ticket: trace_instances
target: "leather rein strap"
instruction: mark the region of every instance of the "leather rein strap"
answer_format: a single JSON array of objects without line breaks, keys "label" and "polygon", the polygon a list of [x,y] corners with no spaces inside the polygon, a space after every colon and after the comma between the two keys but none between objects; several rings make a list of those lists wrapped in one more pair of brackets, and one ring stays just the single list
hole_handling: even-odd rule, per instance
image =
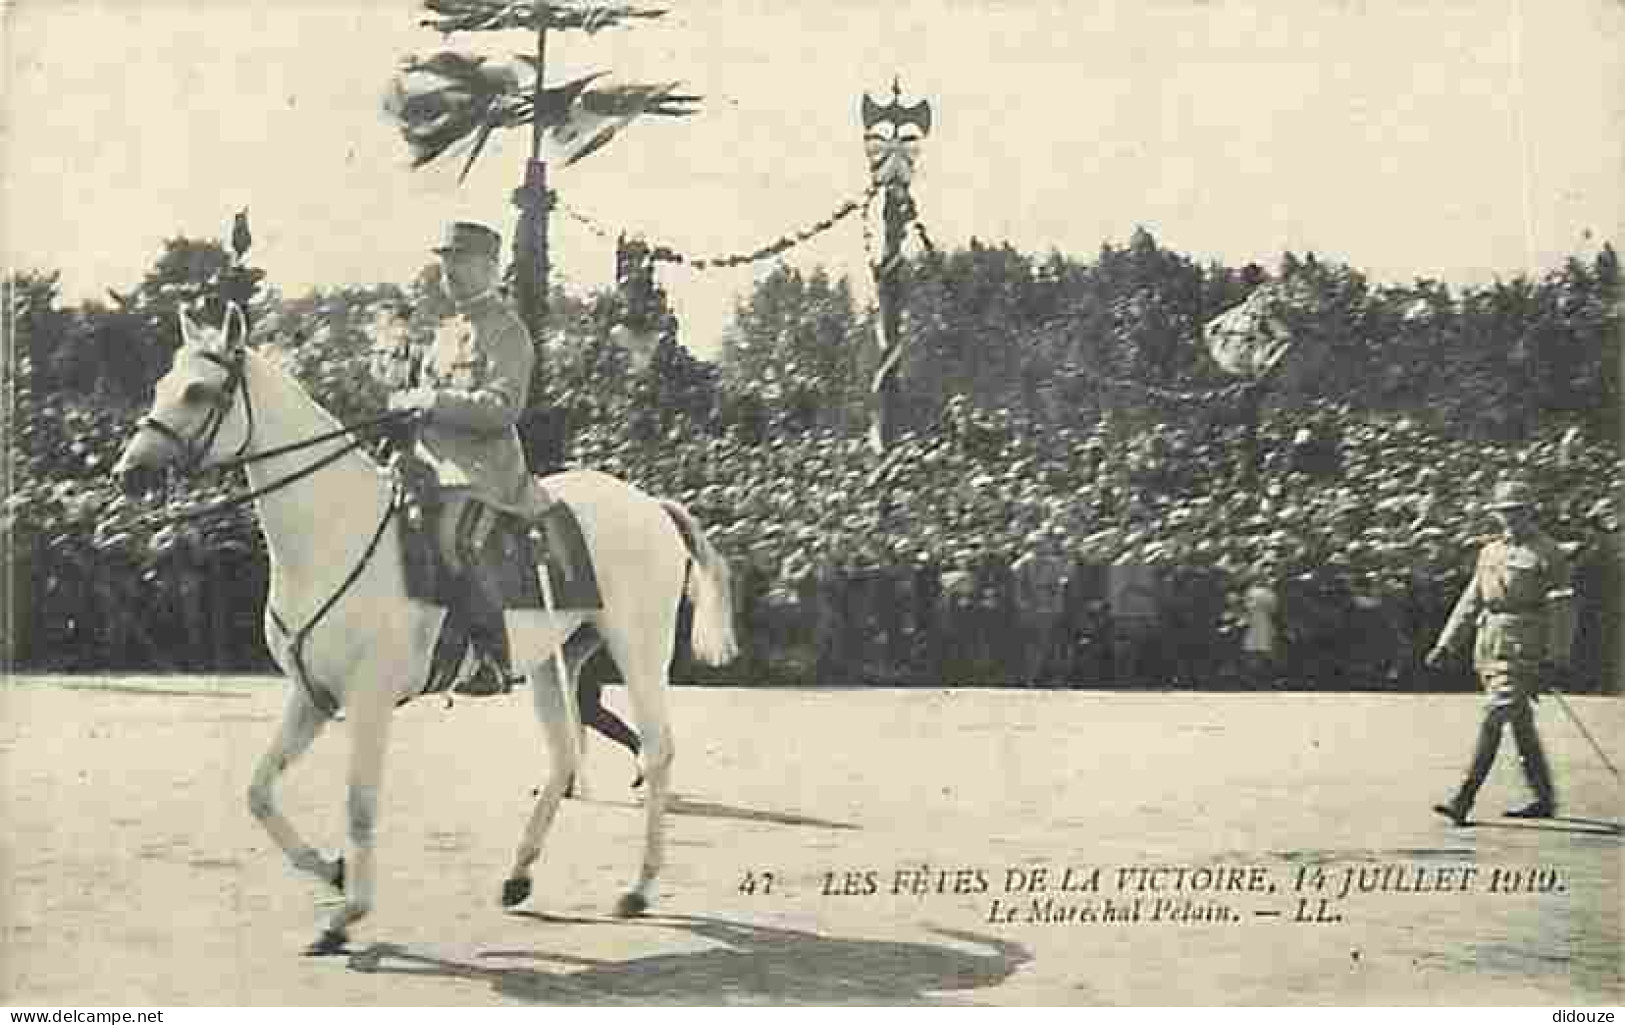
[{"label": "leather rein strap", "polygon": [[304,649],[311,633],[359,578],[370,563],[400,507],[400,496],[398,492],[392,496],[368,545],[360,558],[339,586],[298,630],[291,630],[272,605],[267,604],[267,612],[272,622],[286,639],[290,639],[290,650],[295,676],[316,708],[327,718],[334,718],[341,706],[330,690],[316,683],[305,662]]},{"label": "leather rein strap", "polygon": [[[189,477],[201,469],[239,392],[242,396],[247,427],[236,454],[212,468],[229,471],[349,435],[349,442],[298,470],[265,485],[202,508],[162,517],[160,523],[177,523],[217,515],[279,491],[309,477],[363,446],[378,429],[414,417],[411,411],[399,411],[252,454],[246,454],[254,434],[254,409],[244,373],[244,350],[238,349],[230,358],[206,351],[198,355],[222,367],[228,376],[202,427],[192,436],[184,435],[153,415],[140,419],[137,429],[151,429],[173,443],[182,453],[181,474]],[[335,591],[322,604],[311,618],[296,630],[290,630],[274,606],[266,606],[270,620],[290,642],[294,675],[316,708],[329,719],[335,716],[341,706],[330,690],[317,684],[306,667],[304,649],[311,633],[355,583],[372,560],[401,504],[402,497],[398,490],[392,495],[365,551]]]}]

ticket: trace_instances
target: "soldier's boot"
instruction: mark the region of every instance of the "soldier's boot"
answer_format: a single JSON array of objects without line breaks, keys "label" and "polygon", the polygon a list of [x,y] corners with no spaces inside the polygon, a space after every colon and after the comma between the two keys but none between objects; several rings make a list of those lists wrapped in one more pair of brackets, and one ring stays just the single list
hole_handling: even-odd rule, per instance
[{"label": "soldier's boot", "polygon": [[1467,773],[1456,793],[1449,802],[1432,806],[1434,811],[1448,818],[1457,826],[1465,825],[1477,794],[1493,765],[1501,741],[1504,718],[1493,709],[1484,718],[1479,731],[1472,760]]},{"label": "soldier's boot", "polygon": [[457,689],[458,693],[471,696],[488,696],[508,693],[520,679],[513,672],[510,644],[500,594],[481,569],[476,567],[464,574],[463,605],[468,626],[468,636],[481,662],[471,678]]},{"label": "soldier's boot", "polygon": [[1549,766],[1530,710],[1526,706],[1521,714],[1512,719],[1514,735],[1526,781],[1536,797],[1531,803],[1505,812],[1509,818],[1551,818],[1557,813],[1557,803]]}]

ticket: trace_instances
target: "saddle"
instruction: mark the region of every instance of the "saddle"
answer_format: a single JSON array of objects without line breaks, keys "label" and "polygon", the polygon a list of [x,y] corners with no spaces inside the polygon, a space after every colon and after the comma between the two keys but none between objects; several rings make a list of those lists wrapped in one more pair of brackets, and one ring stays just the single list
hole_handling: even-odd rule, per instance
[{"label": "saddle", "polygon": [[[477,567],[499,589],[505,609],[596,610],[603,605],[591,559],[575,513],[565,501],[555,499],[538,515],[531,516],[495,506],[473,496],[460,506],[459,548],[474,554]],[[444,607],[454,602],[460,568],[447,564],[437,539],[440,515],[447,511],[436,484],[428,491],[402,496],[407,512],[401,519],[407,596]],[[541,572],[545,567],[549,594],[544,591]]]},{"label": "saddle", "polygon": [[[399,504],[406,593],[408,597],[449,609],[435,646],[424,694],[462,687],[478,664],[470,657],[470,632],[465,581],[469,574],[477,574],[485,591],[503,608],[560,611],[595,610],[603,605],[588,549],[573,508],[561,500],[530,501],[526,507],[500,507],[463,491],[451,501],[429,467],[408,458],[395,463],[396,499]],[[449,565],[442,535],[446,516],[456,516],[455,545],[461,564]],[[504,630],[495,609],[495,629]]]}]

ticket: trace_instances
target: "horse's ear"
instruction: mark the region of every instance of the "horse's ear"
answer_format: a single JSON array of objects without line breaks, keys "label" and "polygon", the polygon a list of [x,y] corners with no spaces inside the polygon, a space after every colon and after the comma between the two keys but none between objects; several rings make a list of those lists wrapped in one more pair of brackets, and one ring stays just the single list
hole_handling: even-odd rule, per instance
[{"label": "horse's ear", "polygon": [[249,334],[249,328],[245,313],[235,301],[227,304],[225,317],[222,323],[222,332],[226,350],[231,351],[246,345]]},{"label": "horse's ear", "polygon": [[194,346],[194,337],[196,333],[196,327],[183,304],[177,308],[177,313],[183,347],[190,348]]}]

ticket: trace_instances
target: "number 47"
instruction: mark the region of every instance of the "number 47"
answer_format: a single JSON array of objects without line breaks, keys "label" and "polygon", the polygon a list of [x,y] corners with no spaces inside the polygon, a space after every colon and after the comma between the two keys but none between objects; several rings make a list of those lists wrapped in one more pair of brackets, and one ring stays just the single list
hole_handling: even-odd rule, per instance
[{"label": "number 47", "polygon": [[774,877],[773,873],[765,871],[761,872],[747,870],[738,888],[741,893],[748,895],[755,895],[759,892],[763,895],[771,894]]}]

